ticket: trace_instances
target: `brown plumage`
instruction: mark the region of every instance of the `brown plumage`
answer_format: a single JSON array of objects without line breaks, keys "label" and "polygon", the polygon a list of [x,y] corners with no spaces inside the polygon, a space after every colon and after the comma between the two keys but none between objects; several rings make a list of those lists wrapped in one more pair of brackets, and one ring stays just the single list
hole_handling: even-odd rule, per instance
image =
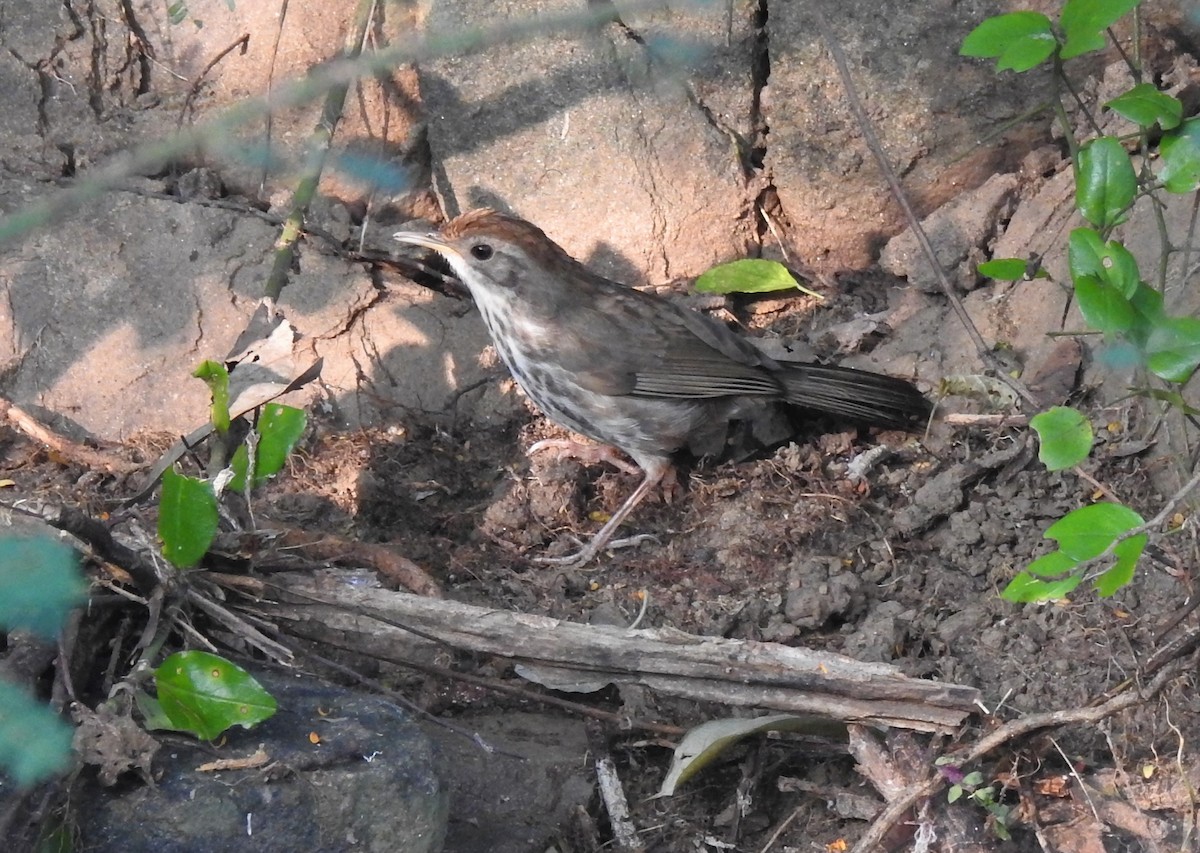
[{"label": "brown plumage", "polygon": [[563,562],[586,563],[605,546],[622,520],[671,469],[671,454],[684,448],[705,452],[722,439],[729,423],[768,403],[781,403],[870,425],[911,428],[928,418],[930,404],[910,382],[870,372],[810,363],[779,363],[722,323],[663,298],[622,286],[586,269],[531,223],[482,208],[462,215],[444,226],[439,234],[397,233],[396,240],[431,248],[442,255],[473,295],[499,354],[527,395],[552,419],[571,430],[628,453],[646,475],[641,484],[586,547]]}]

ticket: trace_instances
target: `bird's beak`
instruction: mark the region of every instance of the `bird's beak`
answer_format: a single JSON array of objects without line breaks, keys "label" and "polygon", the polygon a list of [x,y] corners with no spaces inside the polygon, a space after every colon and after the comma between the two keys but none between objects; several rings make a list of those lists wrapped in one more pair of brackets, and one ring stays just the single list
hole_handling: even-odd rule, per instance
[{"label": "bird's beak", "polygon": [[393,239],[401,243],[419,246],[432,250],[446,257],[457,255],[456,251],[437,233],[428,233],[399,231],[393,234]]}]

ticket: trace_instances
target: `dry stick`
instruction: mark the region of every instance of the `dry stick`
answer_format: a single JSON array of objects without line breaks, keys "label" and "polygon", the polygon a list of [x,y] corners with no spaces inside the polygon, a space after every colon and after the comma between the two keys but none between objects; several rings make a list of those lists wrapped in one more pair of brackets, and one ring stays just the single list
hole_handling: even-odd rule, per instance
[{"label": "dry stick", "polygon": [[[455,670],[414,660],[393,660],[396,664],[435,677],[462,682],[528,701],[538,702],[584,716],[615,724],[623,729],[640,730],[672,738],[680,737],[686,730],[678,726],[660,723],[606,710],[517,686],[498,679]],[[261,596],[264,589],[282,589],[276,585],[255,579],[251,584],[242,576],[208,572],[207,577],[217,584],[252,597]],[[431,634],[415,629],[407,628],[416,635],[450,649],[454,648]],[[375,687],[377,683],[345,667],[338,670],[352,675],[368,686]],[[349,643],[338,644],[327,643],[343,650],[361,654],[360,649]],[[305,598],[315,603],[326,604],[323,600],[303,595],[293,590],[287,590],[290,594]],[[317,659],[316,654],[299,647],[292,651]],[[355,608],[351,612],[372,618],[365,610]],[[276,626],[276,630],[283,634],[283,630]]]},{"label": "dry stick", "polygon": [[36,441],[49,447],[68,460],[92,469],[99,469],[111,474],[125,474],[141,469],[145,465],[118,458],[114,455],[92,448],[54,432],[39,422],[31,415],[7,399],[0,397],[0,420],[7,420],[19,431]]},{"label": "dry stick", "polygon": [[639,839],[636,828],[631,819],[628,803],[614,761],[610,755],[606,754],[596,760],[597,786],[606,810],[614,837],[615,849],[623,853],[634,853],[645,849]]},{"label": "dry stick", "polygon": [[[759,706],[936,731],[955,731],[978,702],[975,689],[905,678],[891,666],[858,662],[841,656],[765,643],[708,638],[662,630],[625,630],[577,623],[394,592],[285,577],[263,585],[278,591],[284,600],[267,605],[278,620],[292,620],[291,634],[335,645],[351,642],[359,653],[406,665],[414,653],[406,647],[408,635],[425,638],[418,646],[434,643],[476,653],[496,654],[513,661],[603,675],[609,680],[630,681],[673,695],[728,704]],[[361,615],[389,629],[362,622]]]},{"label": "dry stick", "polygon": [[1011,388],[1025,401],[1035,407],[1040,408],[1041,404],[1023,383],[1008,374],[995,360],[992,352],[971,319],[948,279],[921,224],[909,203],[858,96],[845,56],[821,11],[814,7],[812,14],[836,65],[846,93],[847,102],[882,173],[894,198],[900,207],[929,264],[932,269],[943,292],[971,339],[981,360],[993,369],[997,377]]},{"label": "dry stick", "polygon": [[[327,92],[321,116],[310,140],[308,154],[292,200],[292,209],[276,242],[273,265],[264,288],[264,297],[274,302],[278,300],[295,260],[297,244],[301,234],[308,209],[316,193],[325,160],[343,111],[350,81],[337,81]],[[353,62],[358,59],[375,9],[376,0],[358,0],[353,23],[343,47],[342,59]]]},{"label": "dry stick", "polygon": [[[1080,723],[1093,723],[1154,697],[1173,679],[1195,665],[1195,660],[1178,660],[1165,669],[1145,688],[1120,694],[1099,705],[1071,710],[1033,714],[1005,724],[982,738],[965,753],[949,755],[959,766],[969,765],[1013,739],[1040,729]],[[874,853],[893,826],[919,801],[931,796],[945,785],[946,780],[939,774],[923,783],[910,788],[905,795],[891,802],[876,817],[867,831],[856,844],[851,853]]]}]

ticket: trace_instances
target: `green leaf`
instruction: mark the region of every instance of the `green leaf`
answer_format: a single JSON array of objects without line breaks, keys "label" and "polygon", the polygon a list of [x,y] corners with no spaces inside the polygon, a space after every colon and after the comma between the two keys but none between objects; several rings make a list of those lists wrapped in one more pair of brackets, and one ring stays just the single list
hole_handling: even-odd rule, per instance
[{"label": "green leaf", "polygon": [[1137,189],[1136,175],[1130,157],[1117,139],[1107,136],[1095,139],[1080,149],[1078,157],[1076,204],[1084,218],[1095,227],[1105,230],[1123,221],[1125,211],[1132,205]]},{"label": "green leaf", "polygon": [[198,563],[208,550],[218,530],[218,515],[217,502],[211,483],[182,475],[172,467],[164,471],[159,511],[158,534],[163,543],[163,553],[172,564],[180,568],[188,568]]},{"label": "green leaf", "polygon": [[1066,407],[1055,407],[1033,417],[1029,423],[1039,436],[1039,458],[1048,470],[1055,471],[1071,467],[1086,459],[1091,450],[1093,439],[1091,424],[1078,410]]},{"label": "green leaf", "polygon": [[261,436],[256,456],[256,480],[260,481],[270,477],[279,472],[283,467],[289,454],[302,436],[307,424],[306,414],[302,409],[274,403],[269,403],[264,407],[262,416],[257,426]]},{"label": "green leaf", "polygon": [[174,724],[163,709],[158,699],[140,689],[134,691],[134,700],[143,718],[143,725],[147,730],[188,731]]},{"label": "green leaf", "polygon": [[1200,184],[1200,118],[1189,118],[1178,128],[1165,134],[1160,144],[1159,153],[1163,166],[1159,173],[1159,178],[1168,192],[1179,194],[1192,193]]},{"label": "green leaf", "polygon": [[1178,126],[1182,118],[1182,103],[1176,98],[1158,90],[1152,83],[1142,83],[1135,86],[1127,92],[1107,102],[1105,106],[1124,118],[1148,129],[1157,122],[1166,131]]},{"label": "green leaf", "polygon": [[1182,383],[1187,381],[1200,363],[1200,320],[1190,317],[1176,317],[1167,319],[1154,325],[1146,343],[1148,369],[1157,376],[1171,382]]},{"label": "green leaf", "polygon": [[1057,46],[1050,20],[1043,14],[1030,11],[1022,11],[992,17],[983,21],[965,38],[959,54],[965,56],[997,58],[997,70],[1011,69],[1018,72],[1029,70],[1041,63],[1053,53]]},{"label": "green leaf", "polygon": [[1032,561],[1024,570],[1030,574],[1045,579],[1059,579],[1067,575],[1078,565],[1078,561],[1065,554],[1060,550],[1055,550]]},{"label": "green leaf", "polygon": [[228,432],[230,426],[229,395],[229,375],[227,369],[220,363],[210,360],[206,360],[199,365],[193,373],[194,377],[202,379],[209,387],[212,400],[210,418],[217,433],[222,435]]},{"label": "green leaf", "polygon": [[39,703],[11,684],[0,681],[0,764],[19,786],[27,787],[49,778],[67,769],[70,763],[73,729],[44,705]]},{"label": "green leaf", "polygon": [[1090,559],[1100,554],[1121,534],[1144,523],[1140,515],[1125,505],[1104,502],[1082,507],[1072,511],[1048,528],[1043,536],[1058,542],[1061,550],[1070,557],[1080,562]]},{"label": "green leaf", "polygon": [[[1121,504],[1099,503],[1074,510],[1050,526],[1043,536],[1058,542],[1059,550],[1045,555],[1033,561],[1008,584],[1001,595],[1007,600],[1014,602],[1042,601],[1062,597],[1074,589],[1083,579],[1082,573],[1073,572],[1077,565],[1102,553],[1122,534],[1144,523],[1140,515]],[[1114,550],[1117,563],[1098,578],[1096,585],[1101,595],[1110,595],[1129,581],[1147,540],[1143,533],[1122,542]],[[1056,578],[1042,581],[1041,577]]]},{"label": "green leaf", "polygon": [[1005,259],[994,259],[978,265],[978,273],[986,277],[1002,281],[1013,281],[1024,280],[1027,276],[1031,278],[1048,278],[1048,274],[1039,266],[1033,271],[1029,270],[1032,262],[1015,258],[1007,258]]},{"label": "green leaf", "polygon": [[1065,60],[1091,51],[1103,49],[1106,43],[1105,30],[1139,4],[1139,0],[1068,0],[1060,17],[1060,24],[1067,38],[1060,55]]},{"label": "green leaf", "polygon": [[[265,405],[257,426],[259,441],[256,449],[254,486],[260,486],[282,469],[288,456],[302,436],[307,424],[306,412],[298,408],[272,403]],[[231,465],[235,473],[228,486],[233,491],[244,491],[249,458],[247,447],[244,443],[237,448],[231,460]]]},{"label": "green leaf", "polygon": [[1147,542],[1147,536],[1143,534],[1128,539],[1119,544],[1113,551],[1118,560],[1113,566],[1104,572],[1096,579],[1095,584],[1097,591],[1104,597],[1109,597],[1132,580],[1136,564],[1142,553]]},{"label": "green leaf", "polygon": [[1020,572],[1006,587],[1001,594],[1002,598],[1014,603],[1025,603],[1061,599],[1075,589],[1082,580],[1081,576],[1074,576],[1058,581],[1043,581],[1025,572]]},{"label": "green leaf", "polygon": [[733,293],[761,293],[792,289],[798,289],[809,295],[821,298],[820,294],[800,286],[787,268],[778,262],[762,259],[744,259],[714,267],[699,276],[695,283],[696,291],[704,293],[726,294]]},{"label": "green leaf", "polygon": [[1119,241],[1104,242],[1098,232],[1090,228],[1079,228],[1072,231],[1069,237],[1068,253],[1069,267],[1072,277],[1093,276],[1112,286],[1123,296],[1128,299],[1133,296],[1141,281],[1137,260]]},{"label": "green leaf", "polygon": [[171,655],[156,669],[154,675],[160,707],[172,724],[203,739],[211,740],[235,724],[248,728],[273,716],[277,707],[275,699],[245,670],[224,658],[202,651],[187,651]]},{"label": "green leaf", "polygon": [[1084,276],[1075,279],[1075,289],[1081,313],[1086,321],[1092,328],[1107,333],[1119,333],[1134,329],[1139,318],[1128,300],[1110,286],[1094,276]]},{"label": "green leaf", "polygon": [[1168,318],[1165,313],[1162,296],[1157,290],[1144,283],[1141,283],[1130,299],[1130,303],[1135,310],[1148,324],[1155,325],[1165,322]]},{"label": "green leaf", "polygon": [[60,630],[70,610],[85,602],[87,585],[79,569],[75,552],[65,543],[46,537],[0,539],[0,630],[28,630],[46,638],[53,638]]}]

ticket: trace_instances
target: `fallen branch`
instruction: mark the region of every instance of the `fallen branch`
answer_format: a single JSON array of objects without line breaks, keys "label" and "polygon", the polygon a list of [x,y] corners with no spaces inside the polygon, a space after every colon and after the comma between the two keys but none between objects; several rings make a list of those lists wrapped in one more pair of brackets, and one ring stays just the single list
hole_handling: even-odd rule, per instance
[{"label": "fallen branch", "polygon": [[281,575],[265,586],[279,599],[254,605],[293,635],[401,664],[430,657],[446,648],[496,655],[530,667],[552,667],[580,680],[642,685],[663,694],[707,702],[818,715],[837,720],[864,722],[930,732],[953,732],[978,705],[978,691],[972,688],[909,678],[892,666],[859,662],[842,656],[770,643],[697,636],[670,629],[650,630],[573,623],[551,618],[422,597],[361,585],[362,574],[326,570],[313,576]]}]

